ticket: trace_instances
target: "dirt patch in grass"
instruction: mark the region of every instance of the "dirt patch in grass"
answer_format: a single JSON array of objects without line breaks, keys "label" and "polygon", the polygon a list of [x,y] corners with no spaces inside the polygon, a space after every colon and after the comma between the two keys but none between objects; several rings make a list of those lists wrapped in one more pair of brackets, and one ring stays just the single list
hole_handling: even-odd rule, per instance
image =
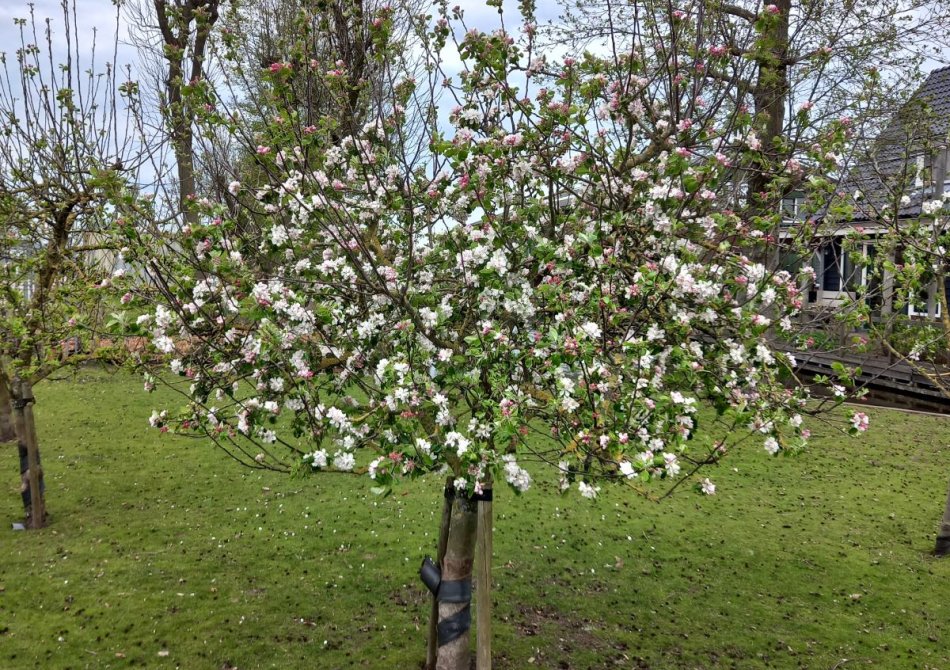
[{"label": "dirt patch in grass", "polygon": [[[631,660],[626,643],[620,640],[608,641],[605,635],[606,625],[602,621],[580,616],[549,605],[519,606],[510,621],[520,638],[534,638],[537,644],[534,655],[528,659],[528,664],[543,668],[555,668],[559,670],[579,670],[597,667],[609,668],[616,667],[631,668]],[[503,657],[496,665],[500,668],[524,667],[523,665],[510,662]],[[592,656],[601,659],[599,665],[592,665],[588,659]]]}]

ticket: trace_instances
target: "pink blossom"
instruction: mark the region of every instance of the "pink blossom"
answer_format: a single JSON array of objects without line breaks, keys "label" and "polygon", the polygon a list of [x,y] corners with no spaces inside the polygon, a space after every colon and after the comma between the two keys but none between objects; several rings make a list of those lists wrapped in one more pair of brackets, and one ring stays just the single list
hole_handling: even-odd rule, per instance
[{"label": "pink blossom", "polygon": [[514,147],[520,146],[523,142],[523,136],[519,133],[515,133],[513,134],[509,134],[504,137],[502,142],[505,146]]},{"label": "pink blossom", "polygon": [[858,432],[866,432],[869,426],[869,418],[867,414],[863,412],[855,412],[851,418],[851,424],[854,430]]}]

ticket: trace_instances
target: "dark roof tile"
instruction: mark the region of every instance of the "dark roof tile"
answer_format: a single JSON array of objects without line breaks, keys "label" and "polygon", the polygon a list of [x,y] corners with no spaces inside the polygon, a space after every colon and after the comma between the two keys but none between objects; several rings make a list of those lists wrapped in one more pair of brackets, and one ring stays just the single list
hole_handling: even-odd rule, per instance
[{"label": "dark roof tile", "polygon": [[925,194],[914,184],[917,156],[922,155],[928,144],[946,144],[950,128],[950,66],[932,71],[924,82],[892,118],[885,130],[875,139],[869,159],[853,167],[841,187],[850,198],[855,191],[861,192],[863,199],[855,203],[855,220],[866,220],[876,218],[876,212],[889,200],[890,196],[902,182],[911,186],[905,192],[911,202],[899,209],[898,216],[903,217],[917,217]]}]

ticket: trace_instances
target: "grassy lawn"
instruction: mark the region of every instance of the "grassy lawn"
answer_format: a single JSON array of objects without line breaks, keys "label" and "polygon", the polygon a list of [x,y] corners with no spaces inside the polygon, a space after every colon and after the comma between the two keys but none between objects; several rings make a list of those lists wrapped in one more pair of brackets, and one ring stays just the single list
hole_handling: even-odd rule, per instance
[{"label": "grassy lawn", "polygon": [[[201,442],[161,435],[147,427],[147,416],[163,399],[142,393],[139,379],[85,371],[74,379],[44,383],[36,389],[39,437],[44,459],[51,524],[41,532],[12,532],[10,523],[21,518],[15,447],[0,452],[0,668],[322,668],[418,668],[423,655],[428,599],[415,573],[423,555],[434,551],[441,500],[437,479],[414,484],[381,501],[369,493],[368,481],[337,475],[293,479],[244,469]],[[929,556],[950,473],[950,424],[946,420],[871,409],[872,429],[867,439],[850,439],[817,424],[812,449],[798,457],[772,459],[756,444],[711,473],[719,494],[706,498],[687,491],[659,505],[606,490],[594,503],[538,486],[519,499],[506,489],[495,495],[495,668],[950,668],[950,560],[938,561]]]}]

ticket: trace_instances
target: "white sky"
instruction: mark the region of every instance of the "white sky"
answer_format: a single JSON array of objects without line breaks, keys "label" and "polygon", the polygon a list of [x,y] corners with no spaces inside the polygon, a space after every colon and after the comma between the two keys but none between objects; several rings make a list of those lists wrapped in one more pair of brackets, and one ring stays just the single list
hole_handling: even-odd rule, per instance
[{"label": "white sky", "polygon": [[[97,37],[99,57],[111,59],[116,23],[116,8],[111,0],[75,0],[82,51],[87,51],[94,31],[98,31]],[[30,17],[28,0],[0,0],[0,52],[5,52],[11,56],[20,45],[20,28],[14,24],[14,19]],[[488,29],[497,25],[497,10],[486,6],[483,0],[456,0],[455,4],[462,6],[466,13],[466,21],[472,26]],[[40,30],[46,17],[52,19],[54,35],[63,36],[61,0],[32,0]],[[121,43],[127,37],[120,33],[119,65],[134,63],[138,59],[132,47]],[[63,42],[53,43],[57,46]],[[33,40],[28,36],[28,42]]]},{"label": "white sky", "polygon": [[[114,36],[116,28],[116,8],[112,0],[75,0],[76,14],[79,27],[79,51],[83,69],[89,65],[88,55],[94,34],[97,42],[97,71],[107,61],[113,61]],[[15,67],[13,54],[20,45],[20,28],[14,25],[14,18],[26,18],[29,14],[28,0],[0,0],[0,51],[8,54],[8,67]],[[458,4],[464,9],[467,25],[488,31],[499,25],[497,9],[487,6],[484,0],[456,0],[449,5]],[[61,0],[33,0],[34,12],[41,30],[46,17],[53,18],[54,49],[62,47],[64,33]],[[134,47],[127,44],[128,39],[127,26],[121,26],[117,65],[121,68],[138,63],[138,55]],[[558,3],[542,1],[537,3],[540,22],[555,18],[559,10]],[[515,0],[506,0],[506,27],[510,30],[517,28],[519,18]],[[453,75],[460,65],[458,54],[448,47],[443,54],[446,70]],[[932,61],[925,64],[926,71],[940,65]],[[43,36],[39,35],[40,47],[44,47]],[[57,61],[62,60],[57,53]]]},{"label": "white sky", "polygon": [[[107,46],[111,52],[111,44],[115,31],[115,23],[116,9],[111,0],[78,0],[76,4],[76,13],[81,39],[84,45],[88,45],[94,30],[98,29],[99,33],[97,40],[101,50]],[[14,25],[15,18],[29,18],[29,7],[26,0],[0,0],[0,51],[11,53],[19,47],[20,39],[19,33],[20,28]],[[46,18],[52,18],[54,36],[58,35],[62,40],[63,30],[62,10],[60,0],[33,0],[34,12],[40,27]]]},{"label": "white sky", "polygon": [[[100,32],[98,38],[100,57],[105,58],[107,51],[111,60],[112,38],[115,31],[115,7],[112,0],[75,0],[81,39],[85,50],[88,46],[95,28]],[[19,45],[19,28],[14,25],[14,18],[26,18],[29,13],[28,0],[0,0],[0,50],[12,55]],[[455,0],[454,4],[460,5],[465,11],[468,26],[489,30],[498,25],[497,9],[486,6],[484,0]],[[54,19],[54,33],[62,35],[61,0],[32,0],[37,18],[41,21],[48,16]],[[542,20],[554,18],[558,12],[556,3],[542,1],[538,3],[538,18]],[[135,50],[128,46],[120,44],[119,64],[135,63],[136,59]],[[517,22],[517,10],[514,2],[508,0],[506,14],[508,27],[512,28]],[[930,63],[926,69],[937,67],[938,63]],[[125,35],[120,35],[121,41]]]}]

